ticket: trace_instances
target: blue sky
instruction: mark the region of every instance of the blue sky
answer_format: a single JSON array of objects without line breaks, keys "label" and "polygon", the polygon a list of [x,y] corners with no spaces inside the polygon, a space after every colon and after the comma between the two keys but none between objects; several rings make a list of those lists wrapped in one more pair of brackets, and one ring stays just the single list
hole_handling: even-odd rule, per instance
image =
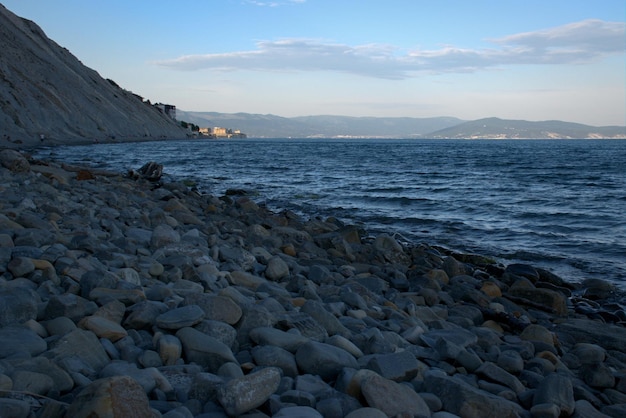
[{"label": "blue sky", "polygon": [[297,0],[179,0],[173,1],[149,0],[0,0],[11,12],[36,22],[46,34],[104,77],[111,78],[121,86],[155,102],[166,102],[188,111],[242,112],[296,116],[328,114],[356,116],[397,116],[418,117],[449,116],[472,119],[495,116],[510,119],[545,120],[554,119],[598,125],[626,125],[626,2],[622,0]]}]

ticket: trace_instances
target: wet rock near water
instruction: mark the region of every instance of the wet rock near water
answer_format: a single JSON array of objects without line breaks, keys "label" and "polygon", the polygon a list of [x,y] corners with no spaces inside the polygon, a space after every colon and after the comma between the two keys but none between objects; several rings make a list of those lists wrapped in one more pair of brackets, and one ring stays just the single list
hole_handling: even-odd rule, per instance
[{"label": "wet rock near water", "polygon": [[532,265],[499,265],[484,256],[454,253],[432,245],[402,243],[391,235],[367,236],[367,232],[334,219],[304,219],[290,212],[273,213],[253,202],[247,192],[218,197],[200,194],[179,183],[161,183],[162,166],[152,163],[132,177],[35,161],[11,150],[0,155],[0,416],[21,417],[135,416],[158,417],[487,417],[622,417],[626,408],[626,339],[624,295],[613,285],[597,277],[576,285]]}]

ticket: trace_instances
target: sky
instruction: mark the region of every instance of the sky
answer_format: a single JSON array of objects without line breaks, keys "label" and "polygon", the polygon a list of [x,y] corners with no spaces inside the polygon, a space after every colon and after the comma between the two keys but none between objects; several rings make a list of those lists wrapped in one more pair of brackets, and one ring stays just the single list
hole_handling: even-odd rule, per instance
[{"label": "sky", "polygon": [[490,117],[532,120],[561,120],[598,126],[626,124],[626,0],[175,0],[0,0],[13,13],[36,22],[50,38],[71,52],[86,65],[125,88],[154,102],[174,104],[179,110],[271,114],[287,117],[314,115],[417,117],[452,116],[468,120]]}]

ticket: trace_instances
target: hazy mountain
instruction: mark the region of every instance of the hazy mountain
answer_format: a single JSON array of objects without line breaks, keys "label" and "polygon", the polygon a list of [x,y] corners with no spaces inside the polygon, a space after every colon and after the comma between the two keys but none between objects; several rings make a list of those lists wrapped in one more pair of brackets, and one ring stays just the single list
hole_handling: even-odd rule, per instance
[{"label": "hazy mountain", "polygon": [[267,137],[285,138],[326,137],[434,138],[460,138],[465,139],[488,138],[504,139],[593,138],[626,138],[626,127],[622,126],[597,127],[581,124],[558,121],[548,121],[536,122],[520,120],[505,120],[497,118],[489,118],[472,121],[465,121],[451,117],[421,118],[359,117],[335,116],[308,116],[287,118],[273,115],[265,115],[242,113],[230,114],[214,112],[196,112],[178,111],[179,118],[203,127],[222,127],[240,130],[252,138]]},{"label": "hazy mountain", "polygon": [[433,138],[455,138],[464,139],[483,138],[506,139],[544,139],[549,138],[562,139],[571,138],[575,139],[616,138],[626,138],[626,126],[615,126],[597,127],[576,123],[557,121],[545,121],[535,122],[520,120],[507,120],[496,118],[487,118],[463,123],[433,132],[429,136]]},{"label": "hazy mountain", "polygon": [[183,138],[187,133],[176,122],[150,105],[143,102],[141,98],[121,88],[112,81],[103,79],[97,72],[84,66],[75,56],[48,38],[36,24],[13,14],[0,4],[0,146],[32,145],[40,142],[40,136],[44,134],[46,143],[137,138]]},{"label": "hazy mountain", "polygon": [[393,138],[410,138],[419,137],[431,132],[449,127],[455,126],[463,122],[461,119],[450,117],[420,118],[364,117],[332,116],[328,115],[295,117],[289,118],[272,115],[266,115],[243,113],[232,114],[213,112],[192,112],[178,110],[178,119],[206,127],[212,127],[216,126],[240,130],[250,137],[276,137],[281,138],[292,137],[296,138],[315,137],[370,137]]}]

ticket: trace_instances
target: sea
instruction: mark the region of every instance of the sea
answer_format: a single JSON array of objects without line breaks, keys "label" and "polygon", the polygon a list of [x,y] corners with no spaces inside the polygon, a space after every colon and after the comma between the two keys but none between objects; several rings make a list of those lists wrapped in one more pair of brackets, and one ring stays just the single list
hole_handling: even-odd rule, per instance
[{"label": "sea", "polygon": [[387,232],[406,242],[439,246],[454,251],[490,256],[503,264],[524,263],[550,270],[567,281],[580,282],[588,278],[598,278],[611,281],[626,290],[626,140],[448,140],[408,139],[199,139],[195,140],[100,144],[39,148],[34,157],[122,172],[139,168],[150,160],[162,164],[166,179],[184,181],[195,186],[200,192],[221,196],[229,189],[247,190],[254,200],[274,211],[290,210],[308,218],[333,216],[347,223],[361,226],[372,235]]}]

